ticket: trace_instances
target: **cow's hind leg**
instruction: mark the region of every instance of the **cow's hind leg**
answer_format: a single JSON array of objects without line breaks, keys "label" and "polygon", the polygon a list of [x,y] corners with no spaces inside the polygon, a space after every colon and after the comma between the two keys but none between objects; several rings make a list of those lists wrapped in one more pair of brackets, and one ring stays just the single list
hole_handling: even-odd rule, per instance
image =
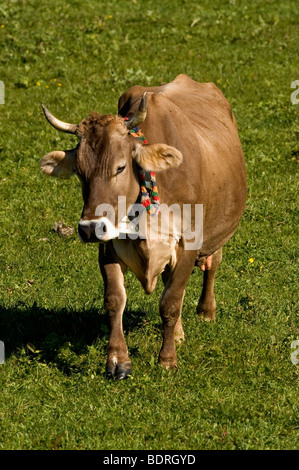
[{"label": "cow's hind leg", "polygon": [[198,303],[197,312],[199,316],[208,321],[214,321],[216,317],[216,303],[214,293],[214,284],[216,272],[218,267],[221,262],[222,258],[222,247],[213,254],[212,260],[212,264],[209,269],[205,269],[204,274],[203,286],[201,296]]},{"label": "cow's hind leg", "polygon": [[193,251],[187,251],[182,249],[175,267],[170,273],[160,300],[160,313],[163,323],[163,342],[159,357],[159,363],[166,368],[175,368],[177,365],[177,358],[175,344],[175,339],[183,335],[180,317],[185,290],[189,278],[192,272],[196,255]]},{"label": "cow's hind leg", "polygon": [[126,267],[116,260],[112,249],[108,246],[106,252],[100,245],[100,266],[104,282],[105,293],[104,298],[105,308],[109,316],[110,324],[110,335],[108,344],[106,370],[107,376],[121,380],[131,375],[131,362],[129,358],[126,344],[123,332],[122,319],[126,301],[126,294],[124,286],[124,272]]},{"label": "cow's hind leg", "polygon": [[[184,340],[185,339],[184,332],[181,319],[181,311],[180,311],[178,319],[175,326],[174,333],[174,339],[176,343],[181,344]],[[170,270],[169,266],[167,265],[164,272],[162,274],[162,278],[164,285],[165,286],[169,279],[171,271]]]}]

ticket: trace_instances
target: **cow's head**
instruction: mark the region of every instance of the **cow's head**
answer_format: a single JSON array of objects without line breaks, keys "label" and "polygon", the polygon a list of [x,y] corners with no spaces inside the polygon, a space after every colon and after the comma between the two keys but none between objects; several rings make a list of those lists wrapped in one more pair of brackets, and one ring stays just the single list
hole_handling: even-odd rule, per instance
[{"label": "cow's head", "polygon": [[64,151],[55,151],[44,156],[40,163],[41,170],[46,174],[57,177],[67,178],[76,173],[81,181],[84,205],[78,228],[80,238],[85,242],[106,241],[118,237],[119,233],[118,222],[118,196],[125,196],[126,210],[137,201],[140,190],[136,163],[145,170],[160,171],[180,165],[183,155],[176,149],[164,144],[156,144],[150,145],[144,144],[130,134],[131,129],[141,124],[146,119],[146,92],[141,101],[137,114],[130,119],[125,121],[121,116],[103,115],[92,113],[78,125],[63,122],[55,118],[42,104],[45,117],[58,130],[75,135],[79,138],[79,143],[75,149]]}]

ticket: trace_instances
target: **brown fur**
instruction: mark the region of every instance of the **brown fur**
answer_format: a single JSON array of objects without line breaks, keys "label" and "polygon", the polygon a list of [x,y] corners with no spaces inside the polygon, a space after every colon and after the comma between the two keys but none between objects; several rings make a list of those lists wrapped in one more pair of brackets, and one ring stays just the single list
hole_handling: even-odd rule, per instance
[{"label": "brown fur", "polygon": [[[200,249],[191,251],[185,250],[184,234],[178,241],[171,233],[168,240],[112,240],[100,246],[100,264],[105,286],[105,303],[111,324],[111,332],[108,349],[107,372],[113,376],[124,379],[130,372],[131,366],[122,329],[122,319],[126,298],[123,275],[128,266],[134,272],[148,293],[152,292],[161,273],[165,286],[159,306],[164,328],[163,344],[158,361],[165,367],[176,367],[175,337],[184,338],[180,317],[185,288],[194,266],[213,255],[212,266],[208,265],[204,275],[203,291],[199,301],[198,313],[211,320],[215,319],[214,281],[217,268],[222,258],[222,247],[235,231],[245,208],[246,194],[246,179],[244,159],[235,120],[229,103],[217,87],[210,83],[199,83],[184,75],[180,75],[170,83],[155,87],[134,86],[119,98],[119,116],[102,116],[95,112],[79,124],[80,145],[72,161],[82,182],[84,203],[82,217],[84,221],[94,219],[97,204],[108,203],[116,208],[118,195],[126,195],[128,206],[137,200],[139,189],[135,160],[141,167],[158,172],[156,178],[161,202],[169,205],[203,204],[203,243]],[[129,134],[122,117],[135,115],[145,91],[147,91],[147,116],[141,127],[149,145],[143,145]],[[45,173],[60,176],[60,168],[71,173],[74,167],[59,152],[53,152],[42,159],[41,168]]]}]

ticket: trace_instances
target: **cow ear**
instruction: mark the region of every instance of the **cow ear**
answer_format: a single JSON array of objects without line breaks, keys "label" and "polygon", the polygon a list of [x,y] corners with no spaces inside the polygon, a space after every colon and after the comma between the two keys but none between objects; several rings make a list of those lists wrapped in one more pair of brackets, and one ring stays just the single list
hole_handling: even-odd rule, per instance
[{"label": "cow ear", "polygon": [[139,165],[139,166],[145,170],[154,171],[156,172],[165,170],[171,168],[178,167],[182,163],[183,157],[180,151],[173,147],[169,146],[165,144],[155,144],[149,145],[137,144],[133,153],[133,157]]},{"label": "cow ear", "polygon": [[76,173],[76,148],[71,150],[63,151],[54,151],[44,156],[40,162],[40,167],[41,171],[50,176],[53,176],[61,178],[68,178]]}]

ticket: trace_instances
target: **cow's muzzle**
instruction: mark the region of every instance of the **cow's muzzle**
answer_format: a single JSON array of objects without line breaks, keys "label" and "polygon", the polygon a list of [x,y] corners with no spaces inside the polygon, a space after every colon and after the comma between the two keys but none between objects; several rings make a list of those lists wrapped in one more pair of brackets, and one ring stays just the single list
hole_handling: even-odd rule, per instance
[{"label": "cow's muzzle", "polygon": [[80,220],[78,226],[78,232],[80,240],[85,243],[105,242],[118,237],[119,233],[118,231],[108,218],[102,217],[103,218],[92,220]]}]

